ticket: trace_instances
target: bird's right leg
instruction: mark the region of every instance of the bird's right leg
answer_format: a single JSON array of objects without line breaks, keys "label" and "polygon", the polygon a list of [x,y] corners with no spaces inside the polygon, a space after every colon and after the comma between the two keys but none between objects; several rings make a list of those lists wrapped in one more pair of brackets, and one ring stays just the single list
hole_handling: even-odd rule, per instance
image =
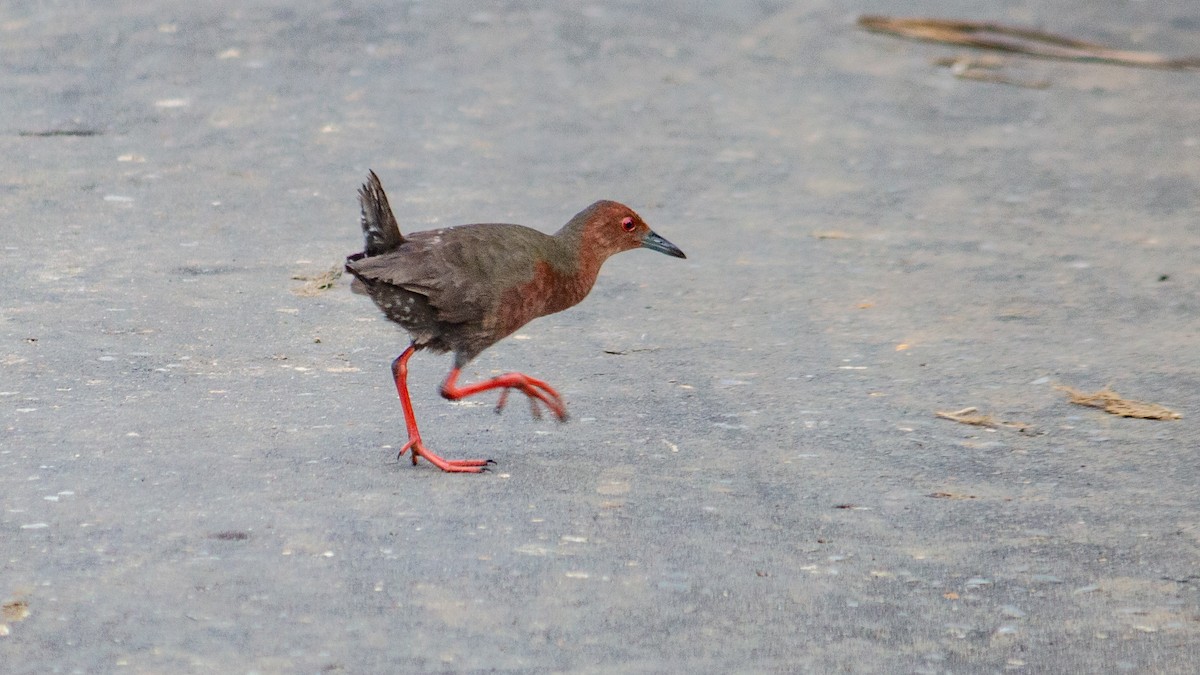
[{"label": "bird's right leg", "polygon": [[459,460],[447,460],[427,449],[421,438],[407,386],[408,360],[417,349],[414,342],[398,357],[393,361],[392,368],[394,380],[402,406],[409,439],[398,454],[398,458],[411,449],[412,453],[412,464],[417,464],[418,456],[423,457],[440,469],[447,472],[463,472],[476,473],[484,471],[487,465],[494,462],[490,460],[475,459]]}]

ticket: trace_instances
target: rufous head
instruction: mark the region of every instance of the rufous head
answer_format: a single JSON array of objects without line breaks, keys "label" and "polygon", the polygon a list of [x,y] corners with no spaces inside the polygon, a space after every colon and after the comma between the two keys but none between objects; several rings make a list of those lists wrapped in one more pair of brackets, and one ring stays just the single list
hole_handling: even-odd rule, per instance
[{"label": "rufous head", "polygon": [[651,230],[638,214],[628,207],[618,202],[603,200],[593,204],[576,216],[576,219],[584,218],[583,240],[589,248],[605,257],[624,251],[640,248],[644,248],[660,252],[678,258],[686,258],[685,254],[676,246]]}]

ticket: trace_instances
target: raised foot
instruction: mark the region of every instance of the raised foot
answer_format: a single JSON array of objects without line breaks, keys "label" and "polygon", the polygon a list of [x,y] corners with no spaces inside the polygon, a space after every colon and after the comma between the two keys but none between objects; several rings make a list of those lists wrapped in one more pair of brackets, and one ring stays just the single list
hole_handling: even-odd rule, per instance
[{"label": "raised foot", "polygon": [[488,465],[495,464],[495,460],[487,459],[463,459],[449,460],[441,457],[426,448],[420,438],[418,437],[412,439],[402,447],[397,456],[397,460],[411,449],[412,453],[412,463],[416,466],[418,457],[422,457],[438,468],[445,472],[458,473],[479,473],[489,471]]},{"label": "raised foot", "polygon": [[567,421],[568,417],[565,404],[560,394],[546,382],[521,373],[514,372],[502,375],[483,382],[456,388],[451,380],[443,388],[443,396],[452,400],[457,400],[476,393],[490,389],[502,389],[496,408],[498,414],[502,412],[506,404],[510,391],[515,389],[526,395],[530,404],[531,413],[534,418],[541,419],[541,412],[539,402],[544,405],[562,422]]}]

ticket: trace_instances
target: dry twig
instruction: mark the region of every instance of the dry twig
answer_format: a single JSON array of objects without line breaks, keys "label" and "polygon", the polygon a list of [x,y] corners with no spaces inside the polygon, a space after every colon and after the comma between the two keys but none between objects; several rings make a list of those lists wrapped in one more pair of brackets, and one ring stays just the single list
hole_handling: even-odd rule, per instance
[{"label": "dry twig", "polygon": [[968,425],[981,426],[989,428],[1007,427],[1016,429],[1023,432],[1029,429],[1030,425],[1020,422],[999,421],[989,415],[979,413],[977,407],[967,407],[957,411],[934,411],[937,417]]},{"label": "dry twig", "polygon": [[1039,57],[1078,61],[1101,62],[1127,66],[1166,69],[1200,69],[1200,57],[1175,59],[1155,53],[1113,49],[1106,46],[1026,28],[1017,27],[991,22],[960,21],[929,18],[905,18],[865,15],[858,18],[858,24],[865,30],[920,40],[1016,53]]}]

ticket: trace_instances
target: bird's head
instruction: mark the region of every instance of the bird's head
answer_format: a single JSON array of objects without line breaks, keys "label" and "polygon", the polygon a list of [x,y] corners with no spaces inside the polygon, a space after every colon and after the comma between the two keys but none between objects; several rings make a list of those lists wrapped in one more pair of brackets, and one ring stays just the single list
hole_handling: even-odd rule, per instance
[{"label": "bird's head", "polygon": [[571,222],[575,223],[582,219],[583,233],[583,244],[594,253],[604,258],[623,251],[644,248],[660,252],[678,258],[686,258],[685,254],[676,246],[650,229],[640,216],[629,207],[615,201],[598,201],[576,216]]}]

